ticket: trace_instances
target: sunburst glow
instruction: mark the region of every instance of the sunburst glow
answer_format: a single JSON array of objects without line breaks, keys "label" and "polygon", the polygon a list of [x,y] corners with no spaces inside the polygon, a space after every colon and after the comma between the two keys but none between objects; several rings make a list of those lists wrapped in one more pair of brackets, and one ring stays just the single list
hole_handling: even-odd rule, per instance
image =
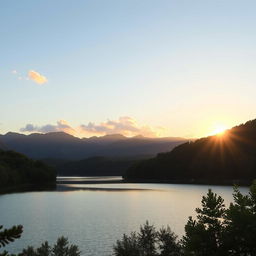
[{"label": "sunburst glow", "polygon": [[212,135],[223,135],[228,128],[226,128],[228,127],[222,124],[217,124],[219,125],[216,125],[212,132]]}]

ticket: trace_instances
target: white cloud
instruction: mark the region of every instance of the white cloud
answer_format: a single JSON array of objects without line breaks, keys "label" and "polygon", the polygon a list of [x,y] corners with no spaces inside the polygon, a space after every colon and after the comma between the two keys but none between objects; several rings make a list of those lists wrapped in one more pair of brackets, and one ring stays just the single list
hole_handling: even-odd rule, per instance
[{"label": "white cloud", "polygon": [[31,124],[28,124],[24,127],[19,130],[22,132],[29,132],[27,133],[36,132],[44,133],[53,132],[58,132],[62,131],[80,137],[101,136],[111,134],[121,134],[130,137],[138,135],[142,135],[146,137],[158,137],[162,136],[165,132],[165,128],[161,127],[152,127],[148,125],[141,125],[132,117],[125,116],[120,118],[117,120],[110,120],[97,124],[90,122],[87,125],[83,124],[78,127],[72,127],[68,122],[64,120],[60,120],[55,124],[48,124],[40,126],[35,125]]},{"label": "white cloud", "polygon": [[30,79],[39,84],[43,84],[47,82],[48,82],[47,78],[39,73],[33,70],[30,70],[28,73],[28,75],[29,79]]}]

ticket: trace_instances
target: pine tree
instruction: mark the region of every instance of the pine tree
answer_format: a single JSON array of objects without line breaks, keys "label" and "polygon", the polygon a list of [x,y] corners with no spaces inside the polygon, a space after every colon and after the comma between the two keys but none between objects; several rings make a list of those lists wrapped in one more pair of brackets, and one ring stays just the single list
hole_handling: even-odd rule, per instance
[{"label": "pine tree", "polygon": [[[2,227],[4,226],[0,225],[0,248],[3,247],[4,247],[8,244],[15,241],[13,240],[15,240],[20,238],[23,231],[23,226],[20,225],[16,226],[11,227],[13,228],[1,230],[4,228]],[[2,253],[0,253],[0,256],[7,256],[9,252],[5,251]]]},{"label": "pine tree", "polygon": [[196,211],[198,213],[197,220],[193,220],[190,216],[185,228],[185,235],[182,242],[184,246],[186,255],[206,255],[211,256],[218,255],[222,255],[222,237],[224,226],[223,221],[225,210],[224,199],[214,193],[209,189],[207,196],[203,196],[201,203],[202,203],[202,208],[197,208]]},{"label": "pine tree", "polygon": [[248,195],[244,195],[235,187],[233,196],[234,198],[234,203],[231,203],[229,208],[227,209],[225,223],[226,221],[226,230],[224,240],[225,244],[230,255],[241,255],[245,256],[256,255],[256,245],[255,241],[256,233],[256,183],[255,181],[251,187]]}]

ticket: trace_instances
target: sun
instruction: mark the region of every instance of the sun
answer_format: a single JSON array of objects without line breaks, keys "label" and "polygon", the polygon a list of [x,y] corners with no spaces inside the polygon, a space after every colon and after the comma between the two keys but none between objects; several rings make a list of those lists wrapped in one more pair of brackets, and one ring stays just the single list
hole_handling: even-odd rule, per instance
[{"label": "sun", "polygon": [[227,126],[226,126],[222,124],[217,124],[219,125],[216,125],[211,134],[214,135],[220,135],[220,136],[224,134],[227,129],[228,129]]}]

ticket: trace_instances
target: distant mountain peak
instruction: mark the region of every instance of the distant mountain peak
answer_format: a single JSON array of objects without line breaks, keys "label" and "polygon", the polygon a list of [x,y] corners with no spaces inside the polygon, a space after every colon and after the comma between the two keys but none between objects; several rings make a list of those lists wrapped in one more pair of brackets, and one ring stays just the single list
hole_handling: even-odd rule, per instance
[{"label": "distant mountain peak", "polygon": [[15,138],[13,139],[19,138],[27,136],[26,135],[19,133],[13,132],[9,132],[4,135],[2,136],[5,136],[7,138]]},{"label": "distant mountain peak", "polygon": [[108,135],[101,136],[97,137],[99,136],[94,136],[87,138],[83,138],[83,140],[86,140],[92,142],[110,142],[122,140],[126,139],[128,138],[121,134],[106,134]]},{"label": "distant mountain peak", "polygon": [[4,135],[7,136],[23,136],[25,135],[20,133],[14,132],[8,132]]},{"label": "distant mountain peak", "polygon": [[[50,158],[63,159],[82,159],[96,155],[105,156],[135,156],[148,155],[152,156],[160,152],[168,151],[183,141],[171,141],[170,139],[148,138],[140,135],[133,137],[127,137],[121,134],[109,134],[98,137],[85,138],[81,139],[64,132],[51,132],[49,133],[34,133],[27,135],[16,133],[10,133],[0,136],[0,141],[8,148],[24,154],[36,159]],[[2,149],[3,145],[1,145]]]},{"label": "distant mountain peak", "polygon": [[73,135],[66,133],[62,131],[58,131],[60,132],[51,132],[43,134],[44,135],[49,136],[53,136],[64,137],[62,136],[67,137],[75,137]]}]

